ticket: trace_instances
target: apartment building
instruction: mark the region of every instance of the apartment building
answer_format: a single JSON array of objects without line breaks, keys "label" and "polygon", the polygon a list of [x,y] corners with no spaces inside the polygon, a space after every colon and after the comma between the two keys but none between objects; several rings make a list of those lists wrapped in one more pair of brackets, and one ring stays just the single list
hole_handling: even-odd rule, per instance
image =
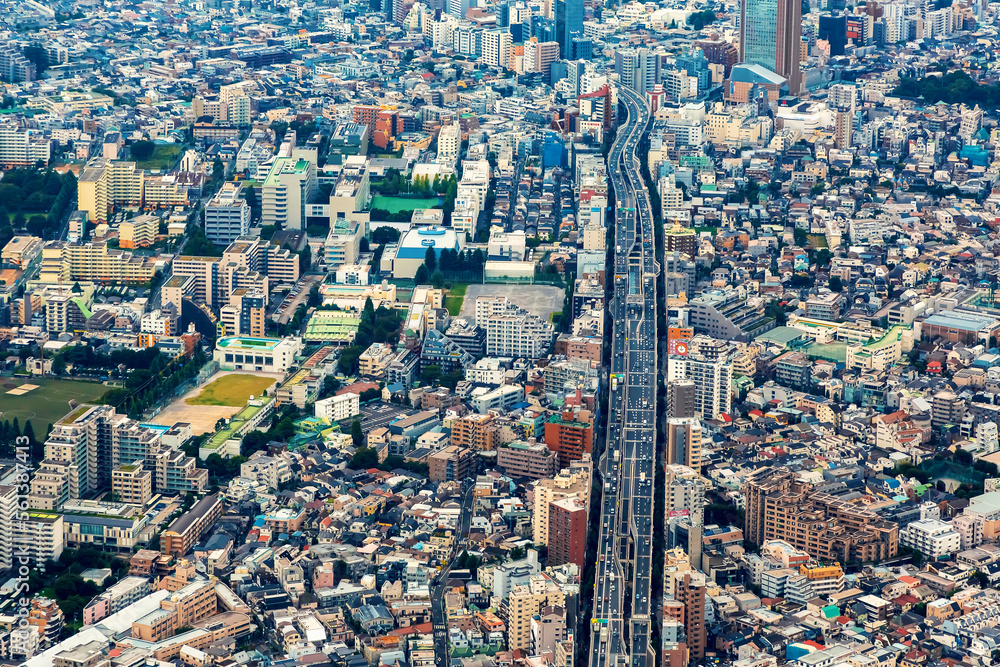
[{"label": "apartment building", "polygon": [[245,336],[263,338],[266,330],[265,319],[265,312],[268,300],[267,294],[262,290],[243,288],[236,288],[230,296],[229,303],[220,309],[219,319],[225,335],[234,336]]},{"label": "apartment building", "polygon": [[191,548],[212,526],[222,514],[223,504],[218,495],[209,495],[198,501],[188,512],[177,518],[161,536],[161,552],[176,557],[185,555]]},{"label": "apartment building", "polygon": [[763,299],[749,299],[737,289],[706,291],[689,301],[690,311],[690,323],[696,333],[707,335],[718,340],[733,340],[746,342],[774,328],[775,322],[765,316]]},{"label": "apartment building", "polygon": [[589,507],[579,498],[565,498],[549,502],[548,538],[548,556],[547,565],[551,567],[557,566],[570,562],[577,564],[582,570],[584,566],[587,537]]},{"label": "apartment building", "polygon": [[107,222],[109,212],[116,206],[142,206],[144,201],[144,193],[145,171],[137,168],[136,163],[96,158],[82,170],[78,179],[78,209],[87,212],[89,220],[97,222]]},{"label": "apartment building", "polygon": [[495,423],[496,419],[492,414],[468,414],[454,421],[451,434],[451,444],[456,446],[466,448],[475,451],[494,451],[499,443],[499,430]]},{"label": "apartment building", "polygon": [[522,441],[518,440],[500,446],[497,451],[497,467],[501,469],[508,475],[515,478],[542,479],[554,476],[558,469],[558,455],[543,443]]},{"label": "apartment building", "polygon": [[490,315],[486,320],[486,352],[488,356],[537,359],[545,355],[550,349],[554,340],[555,334],[553,325],[513,305],[509,305],[504,311]]},{"label": "apartment building", "polygon": [[33,166],[40,161],[47,165],[50,158],[51,142],[44,137],[43,131],[24,127],[15,122],[5,121],[0,123],[0,168],[7,169]]},{"label": "apartment building", "polygon": [[532,518],[532,538],[535,546],[547,546],[549,534],[550,506],[552,502],[567,498],[577,498],[589,507],[592,478],[592,463],[589,457],[572,463],[553,477],[539,480],[533,485]]},{"label": "apartment building", "polygon": [[236,290],[245,289],[248,293],[269,294],[271,283],[295,283],[299,277],[299,261],[297,255],[266,240],[252,237],[241,237],[228,246],[221,257],[180,256],[175,258],[172,265],[172,278],[164,284],[163,300],[180,305],[182,299],[187,298],[213,309],[220,309],[227,305],[232,305],[232,295]]},{"label": "apartment building", "polygon": [[846,562],[852,560],[866,562],[891,558],[897,554],[899,543],[899,529],[896,523],[884,520],[871,510],[829,494],[815,491],[808,483],[795,479],[792,472],[784,469],[764,469],[749,477],[744,484],[746,507],[745,535],[748,540],[757,544],[774,539],[782,540],[818,559]]},{"label": "apartment building", "polygon": [[433,482],[460,481],[471,478],[475,469],[475,455],[473,451],[467,448],[451,445],[428,456],[427,461],[429,468],[428,478]]},{"label": "apartment building", "polygon": [[132,622],[132,637],[149,642],[158,642],[171,637],[181,628],[188,627],[199,621],[214,615],[218,612],[218,598],[215,591],[215,583],[207,580],[189,582],[159,603],[161,607]]},{"label": "apartment building", "polygon": [[119,248],[132,249],[142,247],[148,247],[154,244],[159,230],[159,218],[153,215],[143,214],[122,222],[119,226]]},{"label": "apartment building", "polygon": [[588,410],[580,408],[573,410],[565,410],[558,414],[552,415],[544,426],[544,441],[547,447],[557,454],[559,467],[563,468],[568,466],[572,461],[576,461],[592,454],[593,444],[593,425],[594,415]]},{"label": "apartment building", "polygon": [[920,552],[929,559],[936,560],[950,556],[958,552],[961,548],[961,534],[947,522],[932,518],[926,518],[909,523],[900,535],[900,541],[903,545]]},{"label": "apartment building", "polygon": [[12,538],[13,543],[19,545],[27,554],[27,558],[36,565],[42,564],[49,560],[58,560],[64,548],[64,520],[62,515],[43,511],[30,511],[23,520],[13,522]]},{"label": "apartment building", "polygon": [[667,431],[667,463],[684,465],[700,473],[702,462],[702,430],[701,421],[697,418],[669,418],[666,423]]},{"label": "apartment building", "polygon": [[82,618],[84,625],[92,625],[144,598],[153,590],[149,578],[137,576],[128,576],[119,581],[90,601],[84,609]]},{"label": "apartment building", "polygon": [[340,422],[360,414],[360,396],[355,393],[345,393],[316,401],[314,405],[314,414],[317,418],[322,419],[330,423]]},{"label": "apartment building", "polygon": [[251,218],[250,206],[242,196],[242,186],[238,183],[226,182],[222,187],[208,203],[205,208],[205,235],[214,244],[220,246],[226,246],[249,233]]},{"label": "apartment building", "polygon": [[158,268],[166,264],[166,260],[154,257],[133,255],[130,251],[110,247],[105,243],[73,243],[61,241],[50,241],[45,243],[42,250],[42,265],[39,280],[44,283],[54,284],[61,280],[65,282],[129,283],[133,284],[149,282]]},{"label": "apartment building", "polygon": [[35,509],[57,510],[70,500],[80,500],[112,485],[112,471],[117,467],[142,461],[146,470],[153,472],[153,491],[160,493],[174,491],[204,491],[208,482],[207,470],[196,470],[194,459],[163,441],[162,431],[144,426],[124,415],[119,415],[112,406],[82,405],[54,425],[45,443],[45,457],[32,480],[29,501]]},{"label": "apartment building", "polygon": [[152,496],[153,480],[153,475],[151,471],[144,469],[142,460],[129,464],[123,464],[114,468],[112,472],[112,492],[119,501],[144,507]]},{"label": "apartment building", "polygon": [[527,651],[531,646],[531,626],[532,618],[541,612],[546,606],[565,606],[565,596],[561,588],[545,574],[540,573],[531,576],[527,584],[514,586],[509,595],[501,601],[498,615],[507,627],[507,650],[520,650]]},{"label": "apartment building", "polygon": [[373,343],[358,357],[359,371],[360,375],[373,378],[382,378],[385,374],[386,369],[394,356],[394,349],[388,345],[381,343]]},{"label": "apartment building", "polygon": [[306,226],[306,206],[311,202],[317,187],[316,166],[309,160],[293,157],[280,157],[275,159],[261,188],[262,225],[276,225],[282,229],[303,230]]}]

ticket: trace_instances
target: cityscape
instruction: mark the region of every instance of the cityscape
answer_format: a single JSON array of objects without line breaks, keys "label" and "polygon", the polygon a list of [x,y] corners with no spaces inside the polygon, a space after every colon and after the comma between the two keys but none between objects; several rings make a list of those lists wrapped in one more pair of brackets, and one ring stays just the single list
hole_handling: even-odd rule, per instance
[{"label": "cityscape", "polygon": [[54,667],[988,667],[1000,665],[1000,44],[1000,3],[980,0],[67,0],[0,0],[0,666]]}]

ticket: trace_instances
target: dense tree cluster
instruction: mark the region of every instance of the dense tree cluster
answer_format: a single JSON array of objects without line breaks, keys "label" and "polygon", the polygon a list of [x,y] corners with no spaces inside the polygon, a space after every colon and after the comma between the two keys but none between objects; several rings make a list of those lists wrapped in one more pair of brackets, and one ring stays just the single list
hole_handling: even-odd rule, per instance
[{"label": "dense tree cluster", "polygon": [[46,231],[57,229],[72,202],[77,186],[77,180],[72,171],[62,175],[50,169],[46,170],[23,168],[6,172],[0,185],[0,247],[4,246],[19,230],[26,230],[29,234],[45,238]]},{"label": "dense tree cluster", "polygon": [[973,80],[965,71],[958,70],[939,76],[930,76],[919,78],[902,78],[899,85],[893,91],[892,95],[904,97],[923,97],[928,104],[943,102],[950,104],[964,103],[971,107],[977,104],[984,109],[997,109],[1000,105],[1000,84],[980,84]]}]

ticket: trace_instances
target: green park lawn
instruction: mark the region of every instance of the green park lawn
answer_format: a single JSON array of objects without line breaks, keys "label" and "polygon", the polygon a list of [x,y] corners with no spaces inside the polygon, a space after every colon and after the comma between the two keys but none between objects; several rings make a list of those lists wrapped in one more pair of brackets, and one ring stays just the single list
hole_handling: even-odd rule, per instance
[{"label": "green park lawn", "polygon": [[184,148],[181,144],[156,144],[152,154],[147,160],[140,160],[136,163],[138,168],[149,170],[157,170],[166,171],[173,167],[179,158]]}]

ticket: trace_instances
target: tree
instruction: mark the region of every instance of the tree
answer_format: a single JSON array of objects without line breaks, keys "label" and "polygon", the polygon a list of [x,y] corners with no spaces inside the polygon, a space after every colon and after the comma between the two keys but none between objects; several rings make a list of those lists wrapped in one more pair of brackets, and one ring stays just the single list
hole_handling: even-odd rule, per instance
[{"label": "tree", "polygon": [[833,292],[839,293],[843,291],[843,284],[841,278],[838,276],[832,276],[829,281],[829,289]]},{"label": "tree", "polygon": [[418,268],[414,276],[414,280],[418,285],[427,283],[429,278],[429,272],[427,267],[425,264],[421,264]]},{"label": "tree", "polygon": [[225,175],[225,167],[222,161],[219,157],[216,157],[213,162],[213,179],[217,181],[221,181]]},{"label": "tree", "polygon": [[433,272],[437,266],[437,255],[435,249],[432,247],[428,247],[425,254],[425,259],[424,264],[429,272]]},{"label": "tree", "polygon": [[372,242],[381,245],[387,243],[394,243],[398,241],[400,237],[399,231],[394,228],[386,226],[381,226],[372,231]]},{"label": "tree", "polygon": [[[29,443],[33,443],[37,441],[36,440],[31,420],[28,420],[25,425],[24,431],[23,433],[24,437],[28,439]],[[56,364],[54,362],[53,366]]]},{"label": "tree", "polygon": [[353,442],[356,447],[361,447],[365,441],[361,423],[357,418],[352,422],[351,429],[351,435]]},{"label": "tree", "polygon": [[130,152],[132,158],[137,161],[142,161],[149,160],[152,156],[155,149],[155,145],[153,142],[145,140],[140,140],[131,145]]}]

